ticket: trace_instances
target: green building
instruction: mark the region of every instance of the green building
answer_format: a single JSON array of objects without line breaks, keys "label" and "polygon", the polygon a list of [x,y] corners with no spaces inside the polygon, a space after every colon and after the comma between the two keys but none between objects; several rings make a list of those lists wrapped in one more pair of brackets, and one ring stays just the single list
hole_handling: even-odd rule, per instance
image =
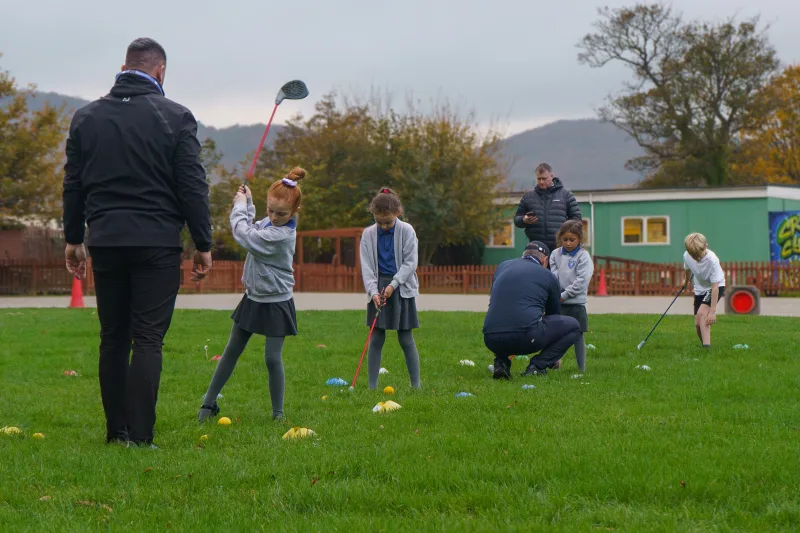
[{"label": "green building", "polygon": [[[747,261],[800,260],[800,188],[768,185],[748,187],[679,189],[623,189],[588,191],[573,191],[579,203],[584,223],[585,247],[594,255],[661,263],[675,263],[682,260],[684,237],[693,232],[703,233],[721,261]],[[484,264],[495,264],[521,255],[527,242],[524,230],[515,227],[512,220],[516,207],[524,192],[513,192],[496,199],[497,203],[509,206],[509,225],[487,239],[483,259]]]}]

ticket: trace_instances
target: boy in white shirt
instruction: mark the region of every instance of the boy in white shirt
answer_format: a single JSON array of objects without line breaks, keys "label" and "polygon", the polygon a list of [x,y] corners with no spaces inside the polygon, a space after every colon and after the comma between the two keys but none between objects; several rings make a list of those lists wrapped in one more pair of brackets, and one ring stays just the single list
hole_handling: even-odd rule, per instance
[{"label": "boy in white shirt", "polygon": [[705,236],[699,233],[692,233],[686,237],[685,242],[686,251],[683,256],[685,272],[685,287],[693,275],[695,324],[697,334],[701,341],[704,348],[711,348],[710,328],[716,321],[716,310],[718,302],[724,295],[725,287],[725,276],[718,257],[713,251],[709,250]]}]

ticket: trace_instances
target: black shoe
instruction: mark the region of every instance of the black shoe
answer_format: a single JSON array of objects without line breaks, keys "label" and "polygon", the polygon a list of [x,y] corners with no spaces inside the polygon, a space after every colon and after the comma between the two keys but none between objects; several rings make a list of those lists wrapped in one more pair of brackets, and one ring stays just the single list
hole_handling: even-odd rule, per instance
[{"label": "black shoe", "polygon": [[210,418],[215,417],[220,413],[220,409],[216,401],[210,406],[204,404],[202,405],[198,414],[198,422],[202,422]]},{"label": "black shoe", "polygon": [[531,376],[547,376],[547,369],[539,369],[531,363],[521,375],[524,377]]},{"label": "black shoe", "polygon": [[510,368],[511,364],[509,358],[495,358],[494,364],[493,379],[510,379]]}]

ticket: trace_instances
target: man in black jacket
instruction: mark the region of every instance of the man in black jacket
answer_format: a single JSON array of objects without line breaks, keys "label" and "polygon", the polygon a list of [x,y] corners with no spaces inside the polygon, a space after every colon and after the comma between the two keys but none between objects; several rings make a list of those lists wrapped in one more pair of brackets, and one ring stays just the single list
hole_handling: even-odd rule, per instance
[{"label": "man in black jacket", "polygon": [[99,372],[101,395],[107,422],[107,441],[152,446],[164,337],[169,327],[181,281],[181,230],[186,223],[196,247],[192,280],[204,279],[211,267],[212,240],[207,181],[200,157],[196,120],[188,109],[165,98],[163,88],[167,57],[162,47],[152,39],[137,39],[128,47],[125,62],[109,94],[79,109],[73,116],[67,141],[63,198],[67,269],[81,279],[86,275],[86,252],[83,244],[86,224],[96,291],[98,316],[101,324]]},{"label": "man in black jacket", "polygon": [[561,310],[560,301],[561,291],[557,280],[548,268],[550,251],[542,242],[532,241],[527,246],[522,258],[506,261],[499,265],[494,275],[491,288],[489,308],[485,318],[483,330],[485,346],[495,354],[494,365],[494,379],[506,379],[510,377],[510,355],[525,355],[542,351],[532,359],[522,376],[536,375],[542,376],[559,361],[580,335],[580,325],[575,318],[560,315]]},{"label": "man in black jacket", "polygon": [[557,248],[556,236],[562,224],[569,219],[581,220],[581,214],[578,203],[572,192],[565,188],[559,178],[553,176],[551,166],[546,163],[542,163],[536,168],[537,186],[524,194],[519,203],[514,222],[517,227],[524,228],[529,241],[537,240],[547,245],[550,250]]}]

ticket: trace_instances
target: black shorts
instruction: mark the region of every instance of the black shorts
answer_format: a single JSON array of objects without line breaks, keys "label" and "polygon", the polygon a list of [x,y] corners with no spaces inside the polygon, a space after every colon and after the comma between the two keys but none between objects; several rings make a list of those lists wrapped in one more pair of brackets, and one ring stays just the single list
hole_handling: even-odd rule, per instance
[{"label": "black shorts", "polygon": [[[705,304],[706,305],[711,306],[712,291],[711,290],[699,295],[695,294],[694,299],[694,314],[696,315],[701,305]],[[724,285],[719,287],[718,302],[721,300],[724,295],[725,289]]]}]

